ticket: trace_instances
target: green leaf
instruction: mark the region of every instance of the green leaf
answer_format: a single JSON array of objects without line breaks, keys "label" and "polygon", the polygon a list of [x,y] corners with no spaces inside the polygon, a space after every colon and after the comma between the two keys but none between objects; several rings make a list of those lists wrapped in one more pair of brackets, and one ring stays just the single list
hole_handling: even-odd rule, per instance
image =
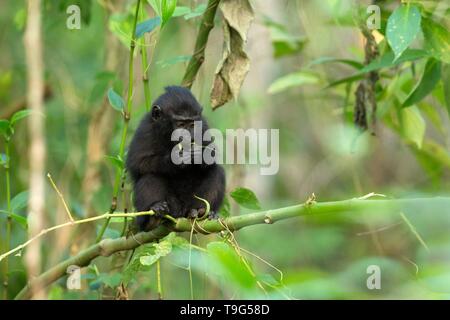
[{"label": "green leaf", "polygon": [[332,82],[327,85],[327,89],[343,83],[353,82],[361,79],[366,73],[384,68],[391,68],[396,66],[404,62],[412,61],[423,58],[429,56],[427,52],[423,50],[411,49],[406,49],[403,53],[398,59],[395,59],[394,53],[391,51],[386,52],[384,55],[368,64],[368,65],[364,67],[354,74],[352,75]]},{"label": "green leaf", "polygon": [[217,271],[237,284],[244,289],[249,289],[254,287],[257,281],[243,263],[240,258],[233,249],[227,244],[223,242],[210,242],[207,246],[207,251],[212,263]]},{"label": "green leaf", "polygon": [[113,88],[110,88],[107,94],[109,102],[112,107],[118,111],[123,112],[124,106],[124,101],[122,97],[117,93],[115,92]]},{"label": "green leaf", "polygon": [[402,135],[408,140],[416,144],[419,149],[421,148],[424,137],[426,126],[425,120],[423,118],[420,112],[416,106],[412,106],[408,108],[401,108],[400,113],[402,128]]},{"label": "green leaf", "polygon": [[424,46],[426,51],[437,59],[450,64],[450,33],[447,29],[430,19],[424,19],[422,25],[423,32],[424,36]]},{"label": "green leaf", "polygon": [[11,126],[12,126],[18,121],[32,114],[32,110],[26,109],[24,110],[19,111],[15,113],[14,113],[11,119]]},{"label": "green leaf", "polygon": [[154,254],[148,255],[144,255],[140,257],[140,263],[145,266],[150,266],[152,265],[162,257],[167,256],[172,250],[172,244],[170,241],[164,240],[154,244],[152,245],[156,248]]},{"label": "green leaf", "polygon": [[[17,214],[13,213],[10,214],[13,220],[17,222],[20,226],[26,230],[28,227],[27,218]],[[0,213],[2,213],[6,215],[9,215],[8,211],[4,210],[0,210]]]},{"label": "green leaf", "polygon": [[319,58],[314,60],[307,65],[307,68],[312,67],[310,66],[318,65],[326,63],[341,63],[346,64],[354,68],[358,69],[362,69],[364,66],[363,64],[357,61],[349,59],[343,59],[331,57],[321,57]]},{"label": "green leaf", "polygon": [[207,6],[206,4],[200,4],[193,10],[189,13],[184,16],[185,20],[187,20],[203,15],[203,14],[206,10]]},{"label": "green leaf", "polygon": [[450,65],[446,64],[444,64],[442,68],[443,72],[442,73],[442,79],[444,95],[445,105],[446,103],[447,111],[450,118]]},{"label": "green leaf", "polygon": [[172,16],[176,8],[177,0],[162,0],[161,5],[161,11],[162,22],[161,27],[165,27],[164,26]]},{"label": "green leaf", "polygon": [[403,103],[402,107],[407,107],[415,104],[420,101],[424,98],[433,90],[440,79],[441,75],[441,65],[440,61],[430,58],[427,62],[425,66],[424,72],[421,79],[411,92]]},{"label": "green leaf", "polygon": [[157,15],[160,16],[162,15],[161,4],[162,0],[147,0],[147,1],[151,6]]},{"label": "green leaf", "polygon": [[8,134],[8,130],[10,127],[10,122],[8,120],[4,119],[0,119],[0,134],[3,134],[6,138],[7,132]]},{"label": "green leaf", "polygon": [[137,273],[141,271],[146,271],[150,269],[150,267],[141,264],[140,259],[143,256],[152,255],[155,253],[155,249],[154,244],[147,244],[139,247],[136,251],[131,261],[127,266],[123,274],[123,281],[126,286],[131,280],[135,278]]},{"label": "green leaf", "polygon": [[113,289],[119,286],[122,280],[122,274],[120,273],[106,274],[108,273],[101,273],[94,282],[89,285],[93,286],[97,283],[101,283],[108,287],[112,288]]},{"label": "green leaf", "polygon": [[119,156],[112,156],[106,155],[108,156],[105,156],[110,162],[112,165],[122,170],[125,168],[123,159]]},{"label": "green leaf", "polygon": [[23,191],[15,196],[11,201],[11,210],[16,213],[20,210],[26,207],[28,202],[29,192],[30,191]]},{"label": "green leaf", "polygon": [[229,200],[227,196],[225,196],[223,201],[222,206],[219,212],[219,216],[223,218],[226,218],[230,216],[231,215],[230,210],[230,204]]},{"label": "green leaf", "polygon": [[136,39],[138,39],[143,36],[146,32],[151,32],[161,24],[161,19],[158,15],[158,17],[151,18],[143,22],[139,23],[136,27],[136,34],[135,32]]},{"label": "green leaf", "polygon": [[183,16],[191,12],[191,9],[189,7],[183,6],[177,6],[175,9],[173,14],[172,17],[176,17]]},{"label": "green leaf", "polygon": [[165,241],[171,242],[172,246],[178,247],[182,247],[186,245],[189,245],[189,242],[184,238],[180,236],[175,232],[171,232],[171,233],[162,239]]},{"label": "green leaf", "polygon": [[295,54],[301,51],[307,41],[306,37],[292,35],[287,31],[285,26],[281,24],[266,18],[264,24],[269,28],[272,44],[274,51],[273,53],[275,58]]},{"label": "green leaf", "polygon": [[281,77],[277,79],[269,86],[268,91],[269,94],[273,94],[281,92],[291,87],[304,85],[307,84],[315,84],[319,82],[319,78],[315,74],[304,72],[296,72]]},{"label": "green leaf", "polygon": [[261,209],[259,202],[255,194],[249,189],[241,187],[239,187],[230,193],[230,196],[241,206],[250,209],[258,210]]},{"label": "green leaf", "polygon": [[156,64],[161,66],[161,68],[165,68],[169,66],[171,66],[177,63],[186,62],[187,62],[191,59],[192,55],[181,55],[179,56],[178,56],[171,58],[157,61]]},{"label": "green leaf", "polygon": [[91,91],[89,98],[89,102],[93,103],[99,99],[104,97],[104,94],[108,87],[110,83],[114,80],[116,80],[116,76],[115,73],[108,71],[104,71],[97,73],[95,77],[95,83]]},{"label": "green leaf", "polygon": [[132,32],[133,26],[133,18],[134,20],[133,14],[127,13],[115,13],[110,16],[108,26],[112,33],[116,35],[120,40],[123,45],[129,49],[130,45],[130,40]]},{"label": "green leaf", "polygon": [[[102,239],[116,239],[121,237],[121,232],[115,229],[108,227],[107,227],[103,235]],[[101,230],[101,226],[97,226],[96,231],[96,235],[98,235],[99,234]],[[123,220],[122,221],[123,223]]]},{"label": "green leaf", "polygon": [[378,70],[384,68],[390,68],[399,65],[404,62],[414,61],[426,57],[430,55],[426,51],[417,49],[406,49],[400,57],[396,59],[394,53],[391,51],[389,51],[384,54],[380,58],[373,61],[359,71],[358,74],[362,74]]},{"label": "green leaf", "polygon": [[398,7],[390,16],[387,22],[386,33],[387,41],[394,52],[396,60],[405,51],[415,38],[420,31],[421,17],[419,8],[414,5],[406,4]]}]

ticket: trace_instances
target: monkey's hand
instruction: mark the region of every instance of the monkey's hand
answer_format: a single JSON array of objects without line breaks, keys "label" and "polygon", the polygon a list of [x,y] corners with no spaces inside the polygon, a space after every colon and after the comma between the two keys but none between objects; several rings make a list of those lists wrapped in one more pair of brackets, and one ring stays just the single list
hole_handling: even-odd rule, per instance
[{"label": "monkey's hand", "polygon": [[150,210],[153,210],[156,216],[161,217],[167,214],[170,214],[170,211],[168,203],[165,201],[161,201],[154,203],[150,208]]},{"label": "monkey's hand", "polygon": [[159,226],[164,215],[169,214],[169,207],[166,201],[160,201],[153,204],[149,209],[153,211],[154,215],[150,216],[146,215],[147,216],[138,216],[136,220],[139,231],[149,231]]}]

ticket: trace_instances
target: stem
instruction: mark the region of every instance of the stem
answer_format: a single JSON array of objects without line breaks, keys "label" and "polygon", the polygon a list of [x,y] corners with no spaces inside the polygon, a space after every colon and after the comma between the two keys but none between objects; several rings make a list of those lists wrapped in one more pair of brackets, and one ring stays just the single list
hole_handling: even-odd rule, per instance
[{"label": "stem", "polygon": [[156,263],[157,279],[157,285],[158,299],[161,300],[163,299],[162,291],[161,278],[161,272],[160,263],[160,259],[158,259]]},{"label": "stem", "polygon": [[182,81],[182,86],[190,88],[195,80],[197,74],[199,69],[203,63],[205,58],[205,50],[209,35],[210,32],[214,26],[214,19],[220,0],[209,0],[207,6],[206,10],[202,18],[195,45],[194,52],[190,60]]},{"label": "stem", "polygon": [[[196,223],[194,229],[198,232],[208,234],[228,230],[234,231],[248,226],[260,224],[271,224],[277,221],[295,217],[311,215],[346,213],[386,214],[411,211],[420,208],[433,208],[437,214],[450,214],[450,197],[436,197],[434,198],[397,199],[380,200],[354,199],[339,201],[318,203],[311,201],[302,204],[227,218],[222,220],[206,220]],[[92,260],[100,256],[108,257],[116,252],[127,250],[132,250],[143,244],[155,241],[164,237],[172,231],[181,232],[190,232],[193,226],[192,219],[180,218],[174,226],[170,229],[163,225],[149,232],[142,232],[128,238],[124,237],[116,239],[105,239],[80,252],[76,255],[60,263],[29,282],[16,297],[16,299],[30,299],[30,287],[36,285],[41,289],[66,275],[67,266],[74,265],[81,267],[89,265]],[[130,214],[121,216],[129,216],[134,214]]]},{"label": "stem", "polygon": [[146,48],[145,35],[143,38],[143,44],[141,48],[142,65],[143,79],[143,84],[145,100],[146,111],[149,112],[151,107],[151,96],[149,86],[149,78],[148,71],[149,67],[147,59],[147,52]]},{"label": "stem", "polygon": [[[131,40],[130,44],[129,67],[128,90],[127,99],[127,103],[126,108],[123,113],[124,124],[122,134],[119,150],[119,156],[122,160],[124,157],[125,146],[128,128],[129,121],[131,116],[132,107],[133,85],[133,68],[134,52],[136,44],[136,28],[141,0],[137,0],[137,4],[133,24]],[[116,172],[112,201],[109,213],[113,213],[117,207],[117,199],[119,191],[121,178],[123,173],[123,169],[118,168]],[[96,239],[97,244],[102,238],[110,221],[109,217],[105,221]]]},{"label": "stem", "polygon": [[[149,112],[151,107],[151,96],[149,86],[149,72],[148,74],[149,67],[147,53],[146,42],[145,33],[142,38],[141,53],[141,59],[142,77],[144,92],[146,111]],[[144,13],[144,5],[142,8],[142,13]]]},{"label": "stem", "polygon": [[[10,141],[7,137],[5,144],[5,152],[7,159],[5,168],[6,180],[6,188],[7,210],[8,212],[6,228],[6,246],[8,252],[10,249],[12,220],[11,211],[11,204],[10,181],[10,150],[9,145]],[[4,289],[4,297],[6,301],[8,295],[9,277],[8,275],[9,271],[9,259],[6,259],[5,263],[4,276],[4,283],[3,281]]]}]

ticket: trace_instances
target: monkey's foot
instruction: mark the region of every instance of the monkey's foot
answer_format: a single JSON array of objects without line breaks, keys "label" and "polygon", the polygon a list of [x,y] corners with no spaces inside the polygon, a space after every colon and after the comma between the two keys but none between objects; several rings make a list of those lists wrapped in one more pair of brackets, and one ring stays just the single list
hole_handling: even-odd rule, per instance
[{"label": "monkey's foot", "polygon": [[[204,208],[200,208],[198,209],[191,209],[189,212],[188,217],[191,218],[197,218],[202,219],[207,218],[205,217],[206,209]],[[209,220],[217,219],[219,218],[218,213],[214,211],[210,211],[207,217]]]},{"label": "monkey's foot", "polygon": [[209,220],[215,220],[219,219],[219,215],[218,212],[214,211],[210,211],[208,217]]},{"label": "monkey's foot", "polygon": [[201,209],[191,209],[188,214],[188,217],[193,219],[197,218],[201,218],[204,213],[204,208],[202,212],[201,210],[203,209],[199,208]]}]

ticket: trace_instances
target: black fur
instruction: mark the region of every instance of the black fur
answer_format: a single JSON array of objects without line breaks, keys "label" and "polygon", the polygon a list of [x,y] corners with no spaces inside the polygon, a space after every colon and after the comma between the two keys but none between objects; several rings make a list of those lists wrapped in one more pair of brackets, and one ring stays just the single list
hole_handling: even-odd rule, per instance
[{"label": "black fur", "polygon": [[171,86],[154,102],[152,111],[144,116],[134,136],[129,148],[126,165],[134,184],[134,205],[137,211],[155,210],[157,217],[141,216],[136,219],[140,230],[149,230],[159,225],[161,215],[168,214],[174,217],[186,217],[205,212],[205,203],[195,198],[194,195],[207,200],[210,204],[212,213],[217,212],[223,200],[225,187],[225,177],[223,168],[217,164],[174,164],[171,160],[171,152],[177,142],[171,141],[171,134],[179,125],[176,119],[183,118],[202,121],[203,131],[208,128],[206,120],[201,116],[202,108],[188,89],[181,87]]}]

